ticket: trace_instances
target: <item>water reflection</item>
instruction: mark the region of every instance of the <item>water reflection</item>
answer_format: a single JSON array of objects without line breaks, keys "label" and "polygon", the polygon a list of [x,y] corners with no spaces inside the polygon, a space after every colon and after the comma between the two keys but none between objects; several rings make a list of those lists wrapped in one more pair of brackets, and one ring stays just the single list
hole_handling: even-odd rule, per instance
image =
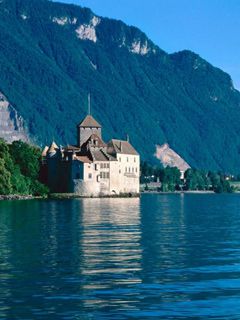
[{"label": "water reflection", "polygon": [[[121,290],[127,290],[131,297],[130,286],[141,282],[139,275],[141,268],[141,258],[140,199],[85,199],[84,200],[63,202],[51,201],[34,202],[16,203],[7,203],[1,212],[0,227],[0,318],[14,318],[14,312],[20,315],[29,314],[34,315],[34,319],[41,318],[44,314],[48,314],[48,319],[60,317],[66,313],[66,301],[77,314],[81,313],[79,310],[97,305],[102,309],[112,306],[127,305],[126,300],[120,299],[117,290],[121,285]],[[116,295],[112,292],[116,288]],[[111,295],[107,290],[111,289]]]},{"label": "water reflection", "polygon": [[212,316],[212,305],[217,319],[239,319],[240,309],[237,302],[240,297],[240,262],[239,235],[240,221],[239,211],[240,205],[240,197],[232,195],[224,196],[148,195],[138,199],[88,199],[68,201],[43,201],[9,202],[0,203],[0,319],[101,319],[146,319],[153,316],[160,319],[205,319]]},{"label": "water reflection", "polygon": [[112,272],[121,274],[127,272],[132,272],[140,270],[141,252],[140,241],[141,237],[139,207],[139,199],[134,199],[130,202],[125,199],[111,199],[103,200],[97,199],[93,201],[89,200],[84,200],[82,217],[83,229],[81,243],[83,254],[82,274],[88,274]]},{"label": "water reflection", "polygon": [[[95,296],[94,304],[101,305],[101,308],[118,307],[128,307],[129,302],[119,297],[119,286],[122,292],[126,289],[126,294],[135,298],[131,291],[131,285],[142,282],[139,276],[141,269],[141,259],[142,251],[141,247],[140,210],[140,204],[139,199],[103,199],[83,200],[82,217],[83,230],[81,239],[82,255],[81,272],[86,281],[83,285],[83,290]],[[84,300],[85,307],[92,306],[93,300]]]}]

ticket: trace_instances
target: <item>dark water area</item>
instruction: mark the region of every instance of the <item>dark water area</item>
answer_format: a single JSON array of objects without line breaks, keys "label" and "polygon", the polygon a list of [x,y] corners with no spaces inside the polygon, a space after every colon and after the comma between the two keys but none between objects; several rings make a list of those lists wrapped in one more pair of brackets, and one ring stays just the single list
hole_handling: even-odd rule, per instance
[{"label": "dark water area", "polygon": [[141,199],[89,199],[62,201],[18,201],[0,202],[0,319],[48,319],[77,319],[182,319],[240,319],[240,195],[196,195],[186,194],[184,195],[143,195]]}]

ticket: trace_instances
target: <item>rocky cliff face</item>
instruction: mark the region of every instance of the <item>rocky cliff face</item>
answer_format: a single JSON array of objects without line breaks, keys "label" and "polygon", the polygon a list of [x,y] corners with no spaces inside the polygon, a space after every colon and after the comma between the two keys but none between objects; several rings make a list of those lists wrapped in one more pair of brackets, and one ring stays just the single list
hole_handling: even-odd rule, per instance
[{"label": "rocky cliff face", "polygon": [[8,143],[10,143],[16,140],[20,140],[28,142],[30,140],[29,139],[26,128],[24,126],[24,122],[21,116],[19,116],[17,112],[13,106],[9,103],[4,95],[0,92],[0,138],[4,138]]},{"label": "rocky cliff face", "polygon": [[190,168],[189,164],[183,159],[173,150],[169,147],[169,145],[165,143],[166,144],[160,145],[162,146],[157,145],[156,147],[156,151],[155,155],[158,160],[160,160],[160,161],[164,168],[165,167],[169,166],[170,167],[176,167],[181,171],[185,172],[186,170]]}]

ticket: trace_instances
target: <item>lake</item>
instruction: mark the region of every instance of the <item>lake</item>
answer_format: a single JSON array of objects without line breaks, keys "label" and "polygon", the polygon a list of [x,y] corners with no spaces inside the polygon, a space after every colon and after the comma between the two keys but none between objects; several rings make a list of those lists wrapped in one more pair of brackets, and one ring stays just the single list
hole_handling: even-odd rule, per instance
[{"label": "lake", "polygon": [[88,199],[57,201],[48,201],[42,200],[0,202],[0,319],[37,319],[78,319],[120,319],[240,319],[240,195],[234,194],[223,195],[209,194],[159,195],[150,194],[137,199]]}]

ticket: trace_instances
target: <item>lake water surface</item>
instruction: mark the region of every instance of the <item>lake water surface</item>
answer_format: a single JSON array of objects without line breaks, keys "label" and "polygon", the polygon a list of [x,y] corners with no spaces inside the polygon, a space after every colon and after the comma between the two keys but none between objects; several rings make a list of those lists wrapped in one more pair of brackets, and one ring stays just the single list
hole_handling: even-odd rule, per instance
[{"label": "lake water surface", "polygon": [[240,319],[240,195],[184,195],[143,195],[141,199],[89,199],[62,201],[25,201],[0,203],[0,319],[29,319],[33,320],[44,319],[77,319],[168,319]]}]

